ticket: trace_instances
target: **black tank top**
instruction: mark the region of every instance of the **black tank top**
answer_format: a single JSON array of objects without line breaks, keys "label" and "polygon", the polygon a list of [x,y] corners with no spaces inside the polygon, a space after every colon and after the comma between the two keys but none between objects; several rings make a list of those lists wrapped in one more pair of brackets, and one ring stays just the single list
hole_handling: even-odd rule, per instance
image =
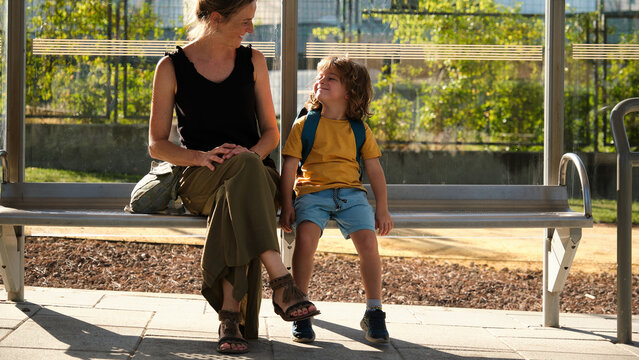
[{"label": "black tank top", "polygon": [[[250,148],[256,144],[260,138],[256,112],[256,99],[254,87],[254,69],[252,61],[252,48],[241,46],[236,49],[236,55],[234,67],[230,75],[224,80],[218,83],[210,81],[198,73],[194,65],[187,57],[182,48],[178,46],[176,51],[167,54],[173,62],[177,83],[177,92],[175,98],[175,109],[178,120],[177,129],[182,146],[188,149],[207,151],[226,143],[231,143]],[[263,163],[269,165],[273,163],[271,159],[267,157]]]}]

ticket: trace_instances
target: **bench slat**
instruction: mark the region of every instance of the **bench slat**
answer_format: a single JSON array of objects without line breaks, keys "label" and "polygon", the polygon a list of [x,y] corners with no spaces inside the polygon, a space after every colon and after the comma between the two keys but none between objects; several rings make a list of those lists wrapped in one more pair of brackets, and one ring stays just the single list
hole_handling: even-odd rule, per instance
[{"label": "bench slat", "polygon": [[[502,211],[514,209],[536,211],[565,211],[569,209],[567,195],[565,186],[521,185],[444,185],[414,184],[410,185],[390,184],[387,188],[390,210],[406,209],[415,210],[447,210],[462,211],[470,209],[489,211]],[[122,208],[128,203],[134,184],[130,183],[23,183],[19,184],[2,184],[0,202],[4,206],[27,209],[79,208],[86,209],[115,209]],[[375,200],[370,185],[366,184],[369,200]]]},{"label": "bench slat", "polygon": [[76,226],[99,227],[158,227],[162,228],[171,227],[194,228],[206,228],[206,217],[187,215],[166,215],[132,214],[117,210],[109,211],[96,211],[95,209],[79,210],[72,210],[66,211],[62,210],[24,209],[19,209],[0,206],[0,224],[5,225],[50,226]]},{"label": "bench slat", "polygon": [[[422,228],[536,228],[593,227],[592,219],[571,210],[568,203],[566,186],[518,185],[442,185],[416,184],[410,185],[392,184],[387,187],[390,211],[396,226]],[[133,183],[23,183],[19,184],[2,184],[0,215],[0,224],[43,226],[96,226],[119,227],[206,227],[206,221],[203,217],[132,214],[124,212],[123,207],[128,203]],[[366,183],[369,200],[374,203],[374,194]]]},{"label": "bench slat", "polygon": [[[592,227],[592,218],[586,218],[583,214],[574,212],[544,212],[540,213],[520,212],[487,212],[479,213],[467,212],[463,213],[451,212],[390,212],[396,226],[420,228],[545,228]],[[0,206],[0,224],[7,225],[48,226],[149,227],[168,227],[201,228],[207,226],[205,217],[184,215],[180,216],[162,215],[133,214],[117,211],[75,210],[71,211],[55,210],[30,210],[11,208]],[[329,227],[334,227],[333,222],[329,222]]]},{"label": "bench slat", "polygon": [[529,228],[589,228],[593,226],[593,219],[586,217],[583,213],[569,212],[545,212],[539,213],[515,212],[501,213],[502,212],[485,213],[421,212],[417,213],[391,212],[392,219],[396,226],[412,228]]}]

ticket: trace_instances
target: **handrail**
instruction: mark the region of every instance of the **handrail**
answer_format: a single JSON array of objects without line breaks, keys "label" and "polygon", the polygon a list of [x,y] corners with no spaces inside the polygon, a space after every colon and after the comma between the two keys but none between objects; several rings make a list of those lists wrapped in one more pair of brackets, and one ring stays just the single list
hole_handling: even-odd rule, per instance
[{"label": "handrail", "polygon": [[9,180],[8,156],[8,154],[6,150],[1,150],[0,148],[0,154],[2,169],[2,183],[7,183]]},{"label": "handrail", "polygon": [[633,112],[639,112],[639,98],[629,98],[618,103],[613,109],[611,113],[610,118],[615,146],[618,154],[622,155],[626,155],[630,154],[630,147],[624,123],[624,116]]},{"label": "handrail", "polygon": [[577,154],[573,153],[567,153],[562,156],[559,167],[559,171],[560,175],[559,180],[559,186],[566,186],[566,178],[567,166],[569,162],[573,163],[578,173],[580,180],[584,205],[584,215],[588,218],[592,218],[592,205],[589,180],[584,164]]},{"label": "handrail", "polygon": [[639,153],[630,151],[630,146],[623,120],[626,115],[633,112],[639,112],[639,98],[629,98],[618,103],[611,112],[610,121],[617,154],[617,342],[622,343],[632,343],[632,168],[639,166]]}]

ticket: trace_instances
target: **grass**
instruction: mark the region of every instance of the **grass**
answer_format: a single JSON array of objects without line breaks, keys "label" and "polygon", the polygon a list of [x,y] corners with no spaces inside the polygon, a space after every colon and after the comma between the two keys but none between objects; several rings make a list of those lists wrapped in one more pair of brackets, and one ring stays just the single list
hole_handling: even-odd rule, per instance
[{"label": "grass", "polygon": [[[26,169],[25,176],[27,182],[136,182],[143,176],[132,174],[119,174],[86,172],[76,171],[30,167]],[[615,223],[617,219],[616,200],[602,199],[593,199],[592,203],[593,219],[595,223]],[[639,225],[639,202],[633,202],[632,207],[632,221],[634,225]],[[583,200],[579,199],[570,199],[569,203],[572,209],[576,211],[582,211]]]},{"label": "grass", "polygon": [[25,168],[25,181],[28,182],[132,182],[134,183],[140,180],[142,176],[134,174],[116,174],[108,173],[86,172],[67,170],[51,169],[32,167]]},{"label": "grass", "polygon": [[[617,217],[617,201],[608,199],[592,199],[592,205],[593,221],[596,223],[616,223]],[[632,202],[632,221],[633,225],[639,225],[639,202]],[[570,199],[569,203],[572,209],[576,211],[583,211],[583,199]]]}]

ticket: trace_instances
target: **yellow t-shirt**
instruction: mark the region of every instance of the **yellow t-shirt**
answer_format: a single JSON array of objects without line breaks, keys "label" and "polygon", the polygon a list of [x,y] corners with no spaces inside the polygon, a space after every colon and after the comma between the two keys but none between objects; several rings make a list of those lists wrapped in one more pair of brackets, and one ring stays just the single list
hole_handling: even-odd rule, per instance
[{"label": "yellow t-shirt", "polygon": [[[297,196],[334,188],[357,188],[364,189],[359,178],[359,165],[356,158],[356,143],[352,128],[348,120],[336,120],[322,117],[319,122],[312,149],[302,167],[302,175],[297,177],[295,184],[295,189]],[[306,117],[296,119],[282,153],[285,156],[290,156],[301,159],[302,153],[301,135]],[[371,130],[365,122],[366,138],[361,150],[361,160],[380,157],[381,153]]]}]

